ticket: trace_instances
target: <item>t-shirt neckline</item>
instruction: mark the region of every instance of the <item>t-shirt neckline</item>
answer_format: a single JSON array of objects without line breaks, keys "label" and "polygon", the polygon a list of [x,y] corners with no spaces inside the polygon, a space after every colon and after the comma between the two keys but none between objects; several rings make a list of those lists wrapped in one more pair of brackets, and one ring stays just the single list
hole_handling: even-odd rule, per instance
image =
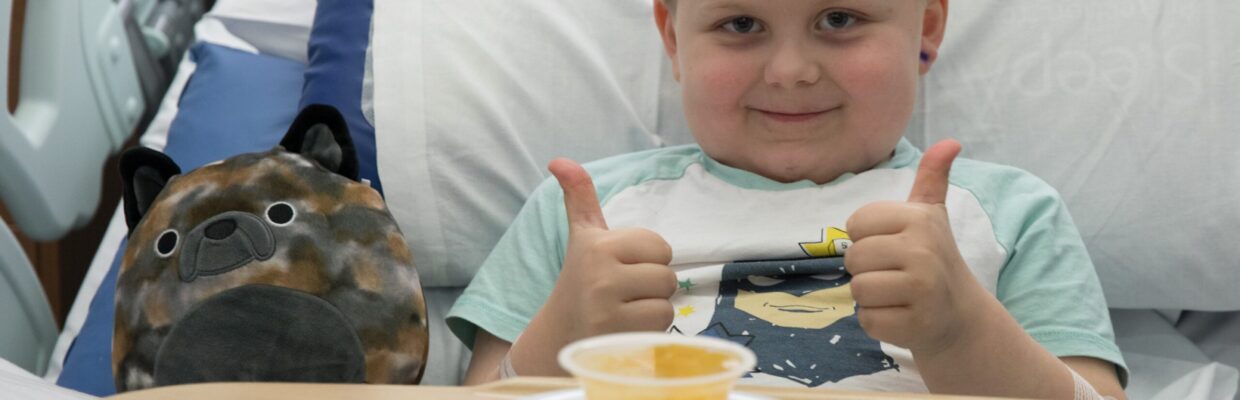
[{"label": "t-shirt neckline", "polygon": [[[783,191],[809,188],[834,186],[842,183],[858,175],[853,173],[845,173],[831,182],[819,185],[809,180],[802,180],[788,183],[776,181],[751,172],[723,164],[702,152],[703,168],[710,174],[732,185],[747,189],[770,191]],[[913,164],[922,153],[905,138],[901,138],[892,155],[889,159],[875,166],[871,170],[894,169],[903,168]]]}]

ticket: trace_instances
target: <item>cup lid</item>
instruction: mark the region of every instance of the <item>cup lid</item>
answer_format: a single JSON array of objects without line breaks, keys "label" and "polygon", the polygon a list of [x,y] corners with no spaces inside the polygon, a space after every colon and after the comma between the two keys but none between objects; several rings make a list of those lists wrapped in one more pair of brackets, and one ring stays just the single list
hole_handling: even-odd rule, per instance
[{"label": "cup lid", "polygon": [[[620,333],[593,337],[574,342],[562,349],[558,355],[558,363],[572,375],[583,378],[639,386],[684,386],[705,384],[725,380],[737,379],[756,365],[756,357],[751,350],[738,344],[718,338],[702,336],[685,336],[663,333]],[[727,370],[717,373],[688,377],[665,378],[628,376],[593,370],[583,366],[573,357],[583,352],[608,348],[632,349],[662,345],[678,345],[676,344],[713,350],[734,355],[736,361],[727,366]]]}]

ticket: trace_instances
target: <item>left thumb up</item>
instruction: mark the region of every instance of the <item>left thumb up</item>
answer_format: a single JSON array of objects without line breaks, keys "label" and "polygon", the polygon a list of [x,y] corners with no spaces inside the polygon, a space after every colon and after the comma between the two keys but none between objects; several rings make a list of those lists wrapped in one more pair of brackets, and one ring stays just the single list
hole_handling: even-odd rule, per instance
[{"label": "left thumb up", "polygon": [[937,143],[924,152],[908,200],[909,202],[929,204],[941,204],[945,203],[948,187],[948,180],[951,167],[955,159],[961,150],[961,144],[953,139],[947,139]]}]

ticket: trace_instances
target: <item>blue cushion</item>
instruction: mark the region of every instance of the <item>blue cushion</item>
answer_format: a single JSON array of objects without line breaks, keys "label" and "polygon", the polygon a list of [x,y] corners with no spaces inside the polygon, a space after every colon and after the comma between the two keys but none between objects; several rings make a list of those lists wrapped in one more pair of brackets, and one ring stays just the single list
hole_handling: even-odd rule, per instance
[{"label": "blue cushion", "polygon": [[[254,54],[212,44],[199,43],[192,48],[189,55],[197,63],[197,68],[186,85],[178,105],[179,110],[170,127],[165,152],[186,171],[236,154],[266,150],[275,146],[283,136],[296,115],[303,83],[304,65],[283,58]],[[86,321],[67,354],[63,370],[57,383],[62,386],[98,396],[106,396],[116,392],[111,371],[111,356],[115,282],[125,244],[121,243],[107,276],[92,299]]]},{"label": "blue cushion", "polygon": [[309,40],[308,56],[309,64],[306,71],[301,103],[302,107],[312,104],[327,104],[336,107],[346,119],[358,155],[359,165],[359,177],[370,181],[373,187],[382,194],[382,187],[377,170],[375,129],[364,116],[361,106],[366,52],[369,45],[369,37],[373,7],[373,0],[319,0]]}]

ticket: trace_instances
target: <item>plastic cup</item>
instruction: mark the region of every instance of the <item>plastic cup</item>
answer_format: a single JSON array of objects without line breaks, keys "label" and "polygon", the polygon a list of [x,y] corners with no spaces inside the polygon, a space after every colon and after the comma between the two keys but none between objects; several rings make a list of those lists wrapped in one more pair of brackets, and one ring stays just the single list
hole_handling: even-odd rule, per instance
[{"label": "plastic cup", "polygon": [[575,342],[561,350],[558,356],[558,363],[582,383],[587,400],[631,399],[644,400],[725,400],[738,379],[755,366],[756,358],[752,351],[738,344],[711,337],[694,337],[657,333],[622,333],[595,337]]}]

